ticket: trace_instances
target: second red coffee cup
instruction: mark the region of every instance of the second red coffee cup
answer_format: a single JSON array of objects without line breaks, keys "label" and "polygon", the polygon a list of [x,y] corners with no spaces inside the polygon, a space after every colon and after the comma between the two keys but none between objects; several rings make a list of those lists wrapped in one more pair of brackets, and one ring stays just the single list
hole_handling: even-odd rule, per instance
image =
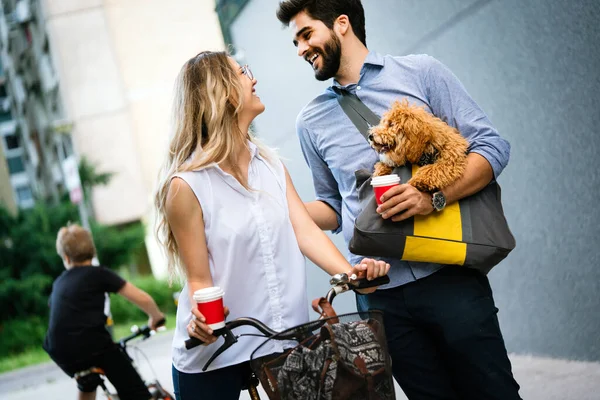
[{"label": "second red coffee cup", "polygon": [[214,330],[222,328],[225,326],[225,321],[223,301],[224,291],[219,287],[210,287],[195,291],[193,297],[194,301],[196,301],[198,310],[201,312],[206,319],[206,323],[210,328]]},{"label": "second red coffee cup", "polygon": [[373,188],[375,194],[375,198],[378,205],[381,205],[382,203],[380,199],[381,197],[386,191],[400,183],[400,179],[398,175],[394,174],[389,175],[374,177],[371,180],[371,184]]}]

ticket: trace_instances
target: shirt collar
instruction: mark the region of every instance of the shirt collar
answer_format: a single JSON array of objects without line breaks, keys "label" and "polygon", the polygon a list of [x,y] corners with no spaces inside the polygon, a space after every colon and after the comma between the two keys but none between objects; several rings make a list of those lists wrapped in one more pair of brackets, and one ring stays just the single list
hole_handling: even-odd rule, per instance
[{"label": "shirt collar", "polygon": [[367,56],[365,60],[364,64],[368,64],[370,65],[383,67],[384,65],[384,58],[381,54],[371,51],[370,51]]},{"label": "shirt collar", "polygon": [[[361,79],[364,74],[366,65],[369,65],[379,67],[384,67],[384,57],[380,54],[373,51],[370,51],[367,56],[361,69],[360,74]],[[344,88],[337,80],[333,79],[332,87]],[[345,88],[350,88],[356,85],[354,84],[349,84]]]},{"label": "shirt collar", "polygon": [[251,141],[249,139],[248,141],[248,145],[251,155],[251,159],[253,159],[255,157],[261,159],[263,159],[262,158],[259,153],[259,149],[257,145]]}]

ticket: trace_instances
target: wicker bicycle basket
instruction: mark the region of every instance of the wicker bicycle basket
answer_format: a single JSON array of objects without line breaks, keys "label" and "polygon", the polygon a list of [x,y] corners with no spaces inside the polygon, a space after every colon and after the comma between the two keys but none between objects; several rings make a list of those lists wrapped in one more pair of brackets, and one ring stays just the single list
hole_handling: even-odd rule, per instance
[{"label": "wicker bicycle basket", "polygon": [[[252,369],[259,379],[270,400],[395,400],[390,357],[388,353],[381,311],[365,312],[345,314],[310,322],[287,330],[269,338],[252,353],[251,360]],[[287,340],[291,347],[284,352],[265,357],[255,357],[264,346],[268,346],[274,340]],[[299,342],[289,342],[290,332],[296,337],[305,338]]]}]

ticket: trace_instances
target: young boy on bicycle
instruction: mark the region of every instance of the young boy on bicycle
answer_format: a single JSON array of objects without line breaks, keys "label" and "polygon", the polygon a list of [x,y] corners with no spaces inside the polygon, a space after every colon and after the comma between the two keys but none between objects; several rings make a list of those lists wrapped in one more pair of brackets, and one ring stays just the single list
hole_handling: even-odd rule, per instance
[{"label": "young boy on bicycle", "polygon": [[[96,252],[90,233],[78,225],[69,225],[59,230],[56,243],[57,252],[62,259],[66,269],[54,282],[49,302],[50,310],[49,326],[43,347],[57,365],[66,373],[72,377],[93,367],[102,369],[105,375],[115,388],[122,400],[133,399],[148,400],[151,396],[143,381],[127,357],[113,341],[105,326],[106,317],[104,313],[105,293],[118,293],[144,311],[149,317],[148,325],[154,329],[164,318],[152,297],[132,284],[124,280],[108,268],[92,266],[92,260]],[[79,400],[95,399],[95,391],[101,380],[97,374],[90,374],[78,380]]]}]

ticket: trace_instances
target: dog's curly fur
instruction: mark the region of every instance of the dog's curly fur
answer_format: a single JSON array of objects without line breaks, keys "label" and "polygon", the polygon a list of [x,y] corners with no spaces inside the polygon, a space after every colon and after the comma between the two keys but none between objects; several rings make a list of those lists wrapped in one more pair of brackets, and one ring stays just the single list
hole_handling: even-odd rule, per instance
[{"label": "dog's curly fur", "polygon": [[431,164],[422,166],[407,183],[415,187],[422,192],[432,192],[443,189],[461,177],[465,170],[468,142],[457,130],[428,112],[424,108],[409,104],[406,99],[401,102],[397,100],[384,115],[379,124],[370,130],[369,141],[371,145],[380,155],[380,162],[376,163],[373,176],[379,176],[391,174],[394,167],[404,165],[405,163],[418,164],[424,155],[435,155],[435,161]]}]

